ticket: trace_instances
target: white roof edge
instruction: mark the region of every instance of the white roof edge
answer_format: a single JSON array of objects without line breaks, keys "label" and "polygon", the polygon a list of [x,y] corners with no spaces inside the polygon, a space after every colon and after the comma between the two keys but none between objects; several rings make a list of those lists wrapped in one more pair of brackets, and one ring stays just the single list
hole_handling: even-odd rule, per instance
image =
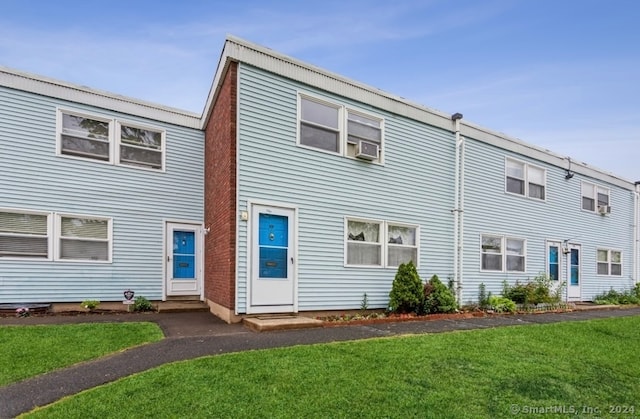
[{"label": "white roof edge", "polygon": [[0,66],[0,86],[6,87],[55,98],[116,111],[191,128],[200,128],[201,115],[178,109],[136,99],[66,82]]},{"label": "white roof edge", "polygon": [[[404,98],[347,78],[264,47],[231,35],[227,35],[214,80],[204,110],[201,127],[205,126],[219,87],[218,85],[229,60],[245,63],[318,88],[346,97],[447,130],[452,131],[454,126],[450,115],[410,101]],[[569,168],[569,156],[563,156],[498,132],[470,123],[463,119],[461,123],[461,133],[466,137],[480,141],[565,169]],[[626,189],[635,190],[635,183],[613,174],[571,159],[571,170],[586,176],[616,185]]]}]

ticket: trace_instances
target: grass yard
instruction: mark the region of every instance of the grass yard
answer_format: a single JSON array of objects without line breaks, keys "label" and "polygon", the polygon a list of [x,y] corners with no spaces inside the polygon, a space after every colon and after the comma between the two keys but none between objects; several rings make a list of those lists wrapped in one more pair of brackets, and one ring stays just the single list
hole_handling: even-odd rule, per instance
[{"label": "grass yard", "polygon": [[273,418],[284,417],[297,418],[380,417],[487,418],[514,417],[514,413],[550,417],[627,417],[640,416],[640,316],[590,321],[512,327],[429,335],[399,337],[229,354],[171,364],[87,391],[31,413],[28,417],[65,418],[106,417]]},{"label": "grass yard", "polygon": [[133,346],[163,339],[163,334],[155,323],[97,323],[58,325],[42,325],[0,326],[0,385],[4,385],[80,362],[97,358]]}]

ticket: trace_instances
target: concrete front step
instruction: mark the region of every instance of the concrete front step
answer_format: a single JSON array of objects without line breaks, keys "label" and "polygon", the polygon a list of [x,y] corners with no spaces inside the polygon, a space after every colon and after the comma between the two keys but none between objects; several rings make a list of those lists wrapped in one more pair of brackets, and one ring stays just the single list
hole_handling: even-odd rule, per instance
[{"label": "concrete front step", "polygon": [[209,308],[207,304],[199,300],[195,301],[181,300],[170,300],[166,301],[161,301],[156,303],[158,312],[162,313],[195,312],[208,312]]},{"label": "concrete front step", "polygon": [[303,328],[320,327],[324,324],[321,320],[293,315],[288,315],[264,315],[253,317],[246,317],[243,319],[243,323],[252,330],[259,332],[266,331],[292,329]]}]

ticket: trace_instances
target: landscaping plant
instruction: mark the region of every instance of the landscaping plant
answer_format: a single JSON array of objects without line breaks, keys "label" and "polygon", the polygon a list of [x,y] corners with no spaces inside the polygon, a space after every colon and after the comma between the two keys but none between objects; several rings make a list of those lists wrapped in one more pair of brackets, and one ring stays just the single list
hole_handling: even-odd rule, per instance
[{"label": "landscaping plant", "polygon": [[507,312],[512,313],[516,311],[516,306],[515,302],[508,298],[499,296],[491,296],[488,300],[488,304],[491,309],[498,313],[503,313]]},{"label": "landscaping plant", "polygon": [[389,311],[400,313],[409,313],[413,312],[417,313],[421,308],[423,301],[423,285],[416,268],[412,261],[399,265],[393,282],[389,297]]},{"label": "landscaping plant", "polygon": [[443,284],[439,279],[437,275],[433,275],[427,284],[426,283],[423,289],[424,294],[423,313],[448,313],[456,311],[457,307],[455,297],[450,288]]},{"label": "landscaping plant", "polygon": [[135,299],[133,307],[134,311],[153,311],[154,309],[153,304],[146,298],[142,296],[139,296],[135,298]]}]

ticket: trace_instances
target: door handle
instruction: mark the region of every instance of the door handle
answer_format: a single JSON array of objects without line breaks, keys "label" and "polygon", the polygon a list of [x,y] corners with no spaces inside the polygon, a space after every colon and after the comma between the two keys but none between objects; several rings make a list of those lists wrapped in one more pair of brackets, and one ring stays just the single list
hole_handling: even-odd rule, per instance
[{"label": "door handle", "polygon": [[292,265],[294,262],[294,258],[292,257],[290,258]]}]

